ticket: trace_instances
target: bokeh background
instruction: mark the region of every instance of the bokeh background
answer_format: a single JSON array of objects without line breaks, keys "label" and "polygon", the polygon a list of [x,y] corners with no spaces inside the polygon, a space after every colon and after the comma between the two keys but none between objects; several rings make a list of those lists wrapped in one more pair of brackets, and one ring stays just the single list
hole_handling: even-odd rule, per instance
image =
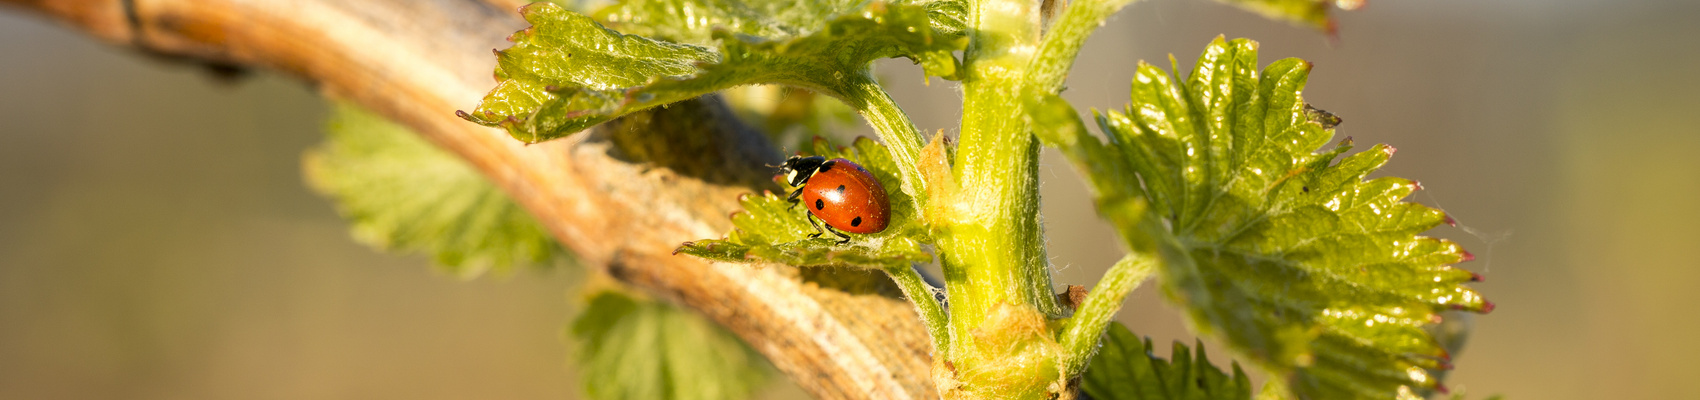
[{"label": "bokeh background", "polygon": [[[354,244],[330,204],[305,188],[299,172],[299,155],[318,141],[328,106],[306,84],[265,71],[228,82],[195,68],[108,46],[16,10],[0,8],[0,284],[0,399],[353,399],[574,398],[579,392],[560,331],[575,305],[570,271],[535,271],[465,282],[432,271],[423,257],[394,257]],[[1069,82],[1067,96],[1079,107],[1117,108],[1126,103],[1132,68],[1139,59],[1163,64],[1172,52],[1186,67],[1216,34],[1260,40],[1265,61],[1298,56],[1316,63],[1306,99],[1346,119],[1339,131],[1364,143],[1389,142],[1401,150],[1383,173],[1419,179],[1426,188],[1411,199],[1445,209],[1460,222],[1430,233],[1462,242],[1479,259],[1464,265],[1488,278],[1476,286],[1500,308],[1474,320],[1475,330],[1448,384],[1477,398],[1493,393],[1526,399],[1700,398],[1700,318],[1700,264],[1693,252],[1700,238],[1700,3],[1680,0],[1380,0],[1341,15],[1338,38],[1274,22],[1210,1],[1150,0],[1132,5],[1092,38]],[[1096,218],[1080,181],[1056,154],[1046,154],[1044,214],[1059,283],[1089,284],[1122,253],[1113,232]],[[948,84],[922,85],[917,70],[900,61],[883,65],[898,100],[925,130],[956,126],[958,96]],[[1121,319],[1161,343],[1193,337],[1151,289],[1135,293]],[[801,397],[796,388],[778,382],[763,398]]]}]

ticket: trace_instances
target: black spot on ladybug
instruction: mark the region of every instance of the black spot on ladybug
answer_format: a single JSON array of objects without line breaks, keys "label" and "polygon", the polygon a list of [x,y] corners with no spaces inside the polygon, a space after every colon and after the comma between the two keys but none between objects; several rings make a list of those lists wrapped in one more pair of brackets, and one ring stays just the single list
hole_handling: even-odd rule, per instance
[{"label": "black spot on ladybug", "polygon": [[855,227],[859,226],[862,221],[862,217],[859,216],[854,218],[851,222],[851,227]]},{"label": "black spot on ladybug", "polygon": [[824,208],[824,204],[823,200],[819,199],[817,199],[815,203],[817,210],[823,210]]},{"label": "black spot on ladybug", "polygon": [[846,188],[847,187],[843,185],[839,185],[835,190],[841,195],[845,192]]},{"label": "black spot on ladybug", "polygon": [[829,171],[836,163],[835,161],[829,161],[824,163],[819,166],[816,173],[821,173]]}]

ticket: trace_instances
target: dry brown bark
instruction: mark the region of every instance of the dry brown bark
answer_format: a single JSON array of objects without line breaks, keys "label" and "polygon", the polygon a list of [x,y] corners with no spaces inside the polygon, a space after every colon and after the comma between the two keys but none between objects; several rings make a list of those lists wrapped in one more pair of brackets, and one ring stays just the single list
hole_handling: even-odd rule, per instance
[{"label": "dry brown bark", "polygon": [[[670,253],[682,241],[720,236],[730,226],[726,215],[735,209],[737,195],[746,189],[768,146],[766,139],[739,129],[713,129],[713,140],[696,139],[692,157],[659,165],[642,162],[615,147],[619,132],[601,132],[527,146],[500,132],[456,118],[456,109],[470,109],[493,84],[491,48],[506,47],[502,39],[525,25],[514,10],[517,0],[0,0],[3,4],[53,18],[110,43],[211,64],[269,68],[302,78],[329,96],[354,101],[406,125],[477,166],[542,221],[582,261],[630,285],[698,311],[736,333],[817,398],[936,398],[929,377],[928,341],[910,305],[886,296],[851,293],[806,282],[786,267],[712,263]],[[677,112],[722,112],[712,100]]]}]

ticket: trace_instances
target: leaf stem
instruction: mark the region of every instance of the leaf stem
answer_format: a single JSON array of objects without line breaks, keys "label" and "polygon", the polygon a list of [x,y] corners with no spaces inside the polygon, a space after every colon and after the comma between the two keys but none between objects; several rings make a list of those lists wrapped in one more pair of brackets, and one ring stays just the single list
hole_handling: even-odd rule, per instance
[{"label": "leaf stem", "polygon": [[935,296],[934,288],[925,281],[912,265],[899,266],[894,265],[886,267],[885,271],[901,289],[915,307],[926,327],[933,344],[933,357],[937,360],[948,359],[950,337],[948,325],[948,316]]},{"label": "leaf stem", "polygon": [[916,198],[923,198],[926,186],[917,167],[923,142],[922,134],[902,110],[879,85],[873,78],[870,71],[857,74],[851,74],[853,78],[846,79],[843,94],[873,128],[882,141],[891,151],[892,157],[898,168],[904,192]]},{"label": "leaf stem", "polygon": [[1065,376],[1076,376],[1083,372],[1091,358],[1096,352],[1098,344],[1106,328],[1128,295],[1155,272],[1156,258],[1136,253],[1130,253],[1111,267],[1071,318],[1066,321],[1061,331],[1061,341]]},{"label": "leaf stem", "polygon": [[1039,46],[1037,53],[1030,62],[1025,80],[1029,89],[1041,94],[1054,94],[1059,91],[1081,48],[1089,35],[1107,19],[1120,9],[1137,0],[1078,0],[1068,4],[1062,15],[1057,18],[1050,27]]}]

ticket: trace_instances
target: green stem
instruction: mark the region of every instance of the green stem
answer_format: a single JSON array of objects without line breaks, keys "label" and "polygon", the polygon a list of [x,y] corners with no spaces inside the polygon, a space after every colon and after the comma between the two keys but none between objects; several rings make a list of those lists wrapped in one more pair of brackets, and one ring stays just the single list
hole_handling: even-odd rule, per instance
[{"label": "green stem", "polygon": [[1044,345],[1055,338],[1046,328],[1047,320],[1063,314],[1052,291],[1050,271],[1038,217],[1039,196],[1037,175],[1039,146],[1026,119],[1023,77],[1039,41],[1038,0],[978,0],[970,3],[969,45],[964,53],[963,108],[960,142],[952,174],[957,182],[944,207],[931,207],[941,215],[928,215],[935,225],[950,303],[951,365],[958,384],[954,392],[961,398],[1047,398],[1061,377],[1059,360],[1053,346]]},{"label": "green stem", "polygon": [[1091,291],[1087,298],[1079,307],[1072,318],[1066,321],[1062,329],[1061,340],[1065,376],[1076,376],[1083,372],[1109,323],[1122,306],[1127,295],[1155,272],[1156,259],[1135,253],[1126,256],[1112,267]]},{"label": "green stem", "polygon": [[890,151],[899,171],[903,192],[917,198],[924,198],[925,184],[917,167],[923,142],[922,134],[902,110],[877,83],[868,72],[852,74],[853,78],[847,79],[844,95],[850,98],[849,103],[857,107],[858,111],[869,123]]},{"label": "green stem", "polygon": [[[1018,0],[982,0],[971,3],[970,44],[964,55],[965,77],[962,83],[964,98],[959,153],[954,175],[961,181],[956,205],[938,220],[949,221],[948,234],[940,243],[951,303],[953,329],[962,332],[980,329],[988,311],[1000,304],[1032,307],[1044,315],[1060,314],[1051,290],[1049,271],[1038,220],[1037,147],[1024,116],[1022,74],[1039,40],[1038,2]],[[973,346],[961,339],[953,346]]]},{"label": "green stem", "polygon": [[1081,48],[1091,33],[1117,11],[1136,0],[1079,0],[1069,4],[1061,15],[1053,23],[1027,69],[1026,83],[1031,90],[1041,94],[1055,94],[1059,91]]},{"label": "green stem", "polygon": [[950,339],[948,324],[948,317],[935,296],[934,288],[927,284],[913,266],[894,266],[886,267],[886,272],[901,289],[915,307],[917,312],[926,326],[929,335],[932,340],[935,359],[948,359],[948,354]]}]

